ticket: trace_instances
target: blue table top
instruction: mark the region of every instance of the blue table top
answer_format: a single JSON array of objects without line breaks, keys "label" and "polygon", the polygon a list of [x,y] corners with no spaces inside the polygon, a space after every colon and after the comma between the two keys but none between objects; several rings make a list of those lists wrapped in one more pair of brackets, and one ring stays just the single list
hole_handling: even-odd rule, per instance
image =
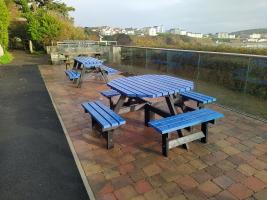
[{"label": "blue table top", "polygon": [[182,92],[187,91],[193,90],[195,84],[191,81],[186,80],[179,78],[174,77],[165,75],[140,75],[142,76],[137,76],[121,78],[110,81],[107,85],[113,89],[124,95],[128,97],[153,98],[161,97]]},{"label": "blue table top", "polygon": [[82,65],[86,68],[90,68],[89,69],[97,66],[101,66],[103,65],[103,61],[92,57],[88,57],[78,56],[80,57],[75,57],[74,60],[82,64],[84,64]]}]

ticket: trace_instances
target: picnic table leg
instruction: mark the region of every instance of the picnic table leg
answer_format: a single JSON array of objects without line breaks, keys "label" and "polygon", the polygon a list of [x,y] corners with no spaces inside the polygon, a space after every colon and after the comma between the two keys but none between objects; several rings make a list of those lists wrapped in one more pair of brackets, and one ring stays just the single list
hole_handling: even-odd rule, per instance
[{"label": "picnic table leg", "polygon": [[[173,95],[168,95],[170,96],[165,97],[169,110],[172,115],[176,115],[178,114],[175,107],[174,102],[174,100]],[[181,131],[177,131],[179,137],[184,137],[183,133]],[[189,149],[189,145],[187,144],[183,144],[183,147],[188,150]]]},{"label": "picnic table leg", "polygon": [[168,134],[163,134],[162,137],[162,154],[167,157],[168,157],[169,147],[169,141]]},{"label": "picnic table leg", "polygon": [[155,117],[155,113],[151,112],[149,108],[149,106],[147,103],[144,108],[145,114],[145,126],[148,126],[148,122],[152,120],[151,119],[153,120]]},{"label": "picnic table leg", "polygon": [[185,101],[186,101],[182,96],[178,95],[175,96],[175,101],[174,105],[175,105],[181,108],[183,112],[186,112],[186,108]]},{"label": "picnic table leg", "polygon": [[126,99],[126,96],[122,95],[121,95],[117,103],[114,108],[114,112],[116,113],[120,113],[119,112],[124,103]]},{"label": "picnic table leg", "polygon": [[107,149],[110,149],[114,147],[113,138],[113,130],[108,131],[104,132],[104,136],[106,139],[107,145]]},{"label": "picnic table leg", "polygon": [[100,72],[102,77],[106,84],[108,82],[108,78],[106,73],[101,69],[101,66],[100,68]]},{"label": "picnic table leg", "polygon": [[203,138],[201,138],[201,142],[203,143],[207,143],[208,141],[208,123],[206,122],[204,123],[202,123],[201,126],[201,131],[204,133],[205,137]]},{"label": "picnic table leg", "polygon": [[84,66],[81,72],[80,77],[79,79],[78,77],[77,84],[77,88],[80,88],[83,81],[84,73],[85,75],[85,70],[86,70]]},{"label": "picnic table leg", "polygon": [[77,61],[75,60],[74,59],[73,68],[74,69],[75,69],[77,65]]}]

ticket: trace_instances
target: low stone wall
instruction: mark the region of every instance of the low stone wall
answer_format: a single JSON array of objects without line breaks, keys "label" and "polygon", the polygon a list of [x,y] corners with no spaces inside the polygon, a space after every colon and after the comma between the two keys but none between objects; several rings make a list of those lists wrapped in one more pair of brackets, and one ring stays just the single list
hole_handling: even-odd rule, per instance
[{"label": "low stone wall", "polygon": [[88,46],[84,47],[76,46],[68,46],[64,45],[66,46],[48,46],[46,47],[46,51],[49,55],[50,54],[51,63],[54,64],[62,64],[66,59],[66,57],[69,57],[71,59],[79,55],[85,55],[94,57],[99,56],[102,54],[100,50],[96,47],[98,46]]}]

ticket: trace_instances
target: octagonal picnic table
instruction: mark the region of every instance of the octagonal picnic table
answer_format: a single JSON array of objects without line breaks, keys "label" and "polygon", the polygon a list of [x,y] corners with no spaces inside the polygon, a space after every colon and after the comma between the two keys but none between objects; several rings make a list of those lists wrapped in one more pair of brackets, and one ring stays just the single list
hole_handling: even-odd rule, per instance
[{"label": "octagonal picnic table", "polygon": [[[153,118],[155,113],[163,117],[167,117],[172,115],[176,115],[178,114],[174,104],[176,96],[181,92],[193,90],[195,84],[191,81],[179,78],[166,75],[148,75],[143,75],[130,77],[120,78],[114,80],[107,83],[108,86],[114,90],[118,91],[120,93],[120,97],[117,103],[114,108],[115,112],[120,114],[138,110],[145,109],[145,124],[147,125],[149,121]],[[149,99],[164,97],[169,109],[169,112],[164,111],[152,104],[148,103],[144,98],[151,98]],[[183,136],[181,131],[179,131],[177,136],[181,137]],[[188,148],[187,143],[183,147]]]}]

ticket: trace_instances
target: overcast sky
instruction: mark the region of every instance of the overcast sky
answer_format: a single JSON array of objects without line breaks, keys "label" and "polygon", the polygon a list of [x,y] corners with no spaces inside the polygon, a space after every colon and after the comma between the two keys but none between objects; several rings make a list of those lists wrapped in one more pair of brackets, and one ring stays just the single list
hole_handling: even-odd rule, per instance
[{"label": "overcast sky", "polygon": [[119,27],[141,27],[159,25],[163,25],[167,29],[177,27],[185,29],[192,32],[211,33],[221,32],[224,31],[229,32],[247,29],[258,28],[267,28],[267,0],[64,0],[67,4],[75,7],[76,11],[71,14],[75,19],[75,24],[81,26],[100,26],[105,25]]}]

